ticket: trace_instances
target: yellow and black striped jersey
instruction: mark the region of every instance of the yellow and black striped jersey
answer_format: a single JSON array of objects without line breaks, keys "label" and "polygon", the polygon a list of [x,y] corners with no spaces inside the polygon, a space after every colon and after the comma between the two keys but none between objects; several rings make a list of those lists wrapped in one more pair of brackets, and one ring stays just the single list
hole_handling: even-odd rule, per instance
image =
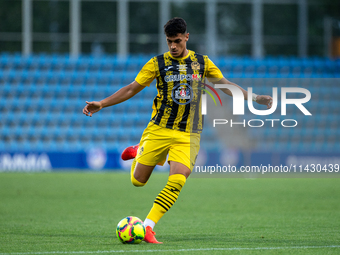
[{"label": "yellow and black striped jersey", "polygon": [[222,73],[210,59],[205,55],[200,55],[190,50],[186,57],[182,58],[173,58],[169,52],[154,57],[147,62],[136,77],[136,82],[143,86],[149,86],[155,78],[157,81],[157,87],[158,93],[153,102],[153,111],[151,121],[160,126],[181,131],[200,133],[203,127],[203,117],[201,113],[201,93],[202,81],[206,78],[215,78],[217,81],[223,78]]}]

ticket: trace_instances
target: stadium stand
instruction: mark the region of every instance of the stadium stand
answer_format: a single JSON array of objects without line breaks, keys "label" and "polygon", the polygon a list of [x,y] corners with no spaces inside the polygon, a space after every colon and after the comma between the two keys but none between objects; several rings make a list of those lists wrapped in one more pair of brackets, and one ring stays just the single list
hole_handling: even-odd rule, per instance
[{"label": "stadium stand", "polygon": [[[75,60],[66,55],[52,55],[42,54],[24,57],[19,54],[0,53],[0,114],[1,118],[0,125],[1,132],[0,151],[78,151],[99,146],[107,150],[119,150],[125,146],[138,143],[140,137],[150,118],[153,97],[157,94],[154,83],[128,102],[106,109],[92,118],[87,118],[81,113],[86,100],[97,100],[102,99],[133,80],[143,65],[151,56],[133,55],[124,60],[111,55],[100,57],[82,56]],[[296,119],[300,124],[293,129],[281,127],[271,128],[269,124],[262,128],[248,128],[247,133],[254,142],[256,150],[301,151],[340,151],[339,137],[340,109],[340,83],[333,78],[340,78],[340,60],[332,60],[323,58],[269,57],[259,60],[252,59],[248,57],[223,57],[213,60],[227,77],[236,82],[241,78],[250,78],[258,84],[253,92],[270,94],[273,86],[279,87],[296,86],[308,88],[312,95],[312,100],[305,105],[315,117],[304,116],[296,107],[288,107],[289,119]],[[213,129],[207,128],[203,133],[202,146],[209,150],[222,147]],[[282,119],[279,108],[269,118]],[[250,119],[255,117],[248,113],[246,117]],[[261,142],[265,138],[266,143]]]}]

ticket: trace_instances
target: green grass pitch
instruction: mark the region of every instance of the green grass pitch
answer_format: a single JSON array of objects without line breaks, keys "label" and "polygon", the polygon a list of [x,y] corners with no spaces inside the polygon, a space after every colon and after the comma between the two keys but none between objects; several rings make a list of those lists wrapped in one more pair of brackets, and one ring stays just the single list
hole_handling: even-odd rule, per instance
[{"label": "green grass pitch", "polygon": [[161,245],[154,245],[143,242],[137,245],[121,244],[115,235],[116,224],[123,218],[130,215],[136,216],[144,220],[152,205],[154,199],[167,182],[167,173],[154,173],[146,186],[142,188],[135,187],[131,184],[129,174],[120,172],[95,173],[87,172],[63,172],[59,173],[0,173],[0,255],[11,254],[183,254],[340,254],[340,179],[288,179],[270,178],[260,179],[210,178],[189,178],[174,206],[161,220],[155,229],[157,239],[165,243]]}]

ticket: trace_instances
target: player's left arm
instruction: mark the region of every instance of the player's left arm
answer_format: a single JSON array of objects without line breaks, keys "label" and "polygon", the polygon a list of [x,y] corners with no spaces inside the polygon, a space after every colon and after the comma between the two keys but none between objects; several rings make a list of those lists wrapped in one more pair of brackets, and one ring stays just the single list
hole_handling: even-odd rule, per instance
[{"label": "player's left arm", "polygon": [[[209,59],[207,59],[207,72],[206,70],[208,80],[213,83],[216,84],[225,84],[232,85],[238,88],[242,91],[245,100],[249,99],[248,98],[248,92],[238,85],[232,82],[231,82],[225,78],[219,68]],[[267,95],[257,95],[253,93],[252,98],[253,96],[252,100],[258,103],[263,105],[267,105],[267,109],[271,108],[272,104],[272,97],[271,97]],[[230,90],[226,88],[220,88],[223,92],[230,96],[233,96]]]},{"label": "player's left arm", "polygon": [[[257,95],[253,93],[253,98],[251,99],[259,104],[266,105],[268,109],[272,107],[272,97],[268,95]],[[244,99],[247,100],[248,98],[248,92],[245,90],[240,86],[230,81],[223,77],[220,81],[216,82],[213,83],[218,84],[226,84],[235,86],[239,88],[242,92],[244,96]],[[226,88],[220,88],[224,93],[230,96],[232,96],[232,94],[230,90]]]}]

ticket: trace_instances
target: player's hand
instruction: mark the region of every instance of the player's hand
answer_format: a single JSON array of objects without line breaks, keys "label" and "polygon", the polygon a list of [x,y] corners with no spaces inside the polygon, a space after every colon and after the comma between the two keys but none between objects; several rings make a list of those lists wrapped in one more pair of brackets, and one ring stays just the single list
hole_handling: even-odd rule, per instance
[{"label": "player's hand", "polygon": [[272,97],[265,95],[258,95],[256,98],[256,102],[263,105],[267,105],[267,109],[270,109],[272,106],[273,101]]},{"label": "player's hand", "polygon": [[83,109],[83,115],[84,113],[87,117],[88,116],[92,117],[92,114],[97,112],[101,110],[102,108],[102,106],[100,102],[96,101],[88,102],[87,100],[86,103],[87,104]]}]

